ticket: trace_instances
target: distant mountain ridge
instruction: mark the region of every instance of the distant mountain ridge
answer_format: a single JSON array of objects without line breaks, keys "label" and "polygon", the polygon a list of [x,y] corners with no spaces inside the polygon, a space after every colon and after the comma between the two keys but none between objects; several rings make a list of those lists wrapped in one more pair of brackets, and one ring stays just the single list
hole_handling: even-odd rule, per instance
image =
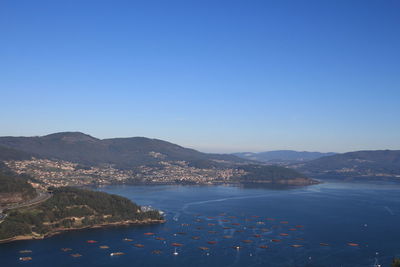
[{"label": "distant mountain ridge", "polygon": [[262,162],[272,163],[287,162],[301,162],[308,161],[327,156],[335,155],[337,153],[329,152],[327,153],[315,152],[299,151],[289,150],[274,150],[276,151],[257,152],[259,153],[247,152],[233,153],[233,155],[246,159],[250,160],[254,160]]},{"label": "distant mountain ridge", "polygon": [[234,155],[224,154],[212,154],[204,153],[161,140],[142,137],[99,139],[80,132],[62,132],[44,136],[28,137],[0,137],[0,147],[9,154],[16,153],[13,159],[18,156],[23,157],[30,155],[35,155],[39,157],[65,160],[91,166],[106,164],[111,164],[121,169],[130,168],[141,165],[156,164],[161,161],[175,161],[184,160],[193,164],[208,162],[216,162],[239,163],[244,161]]},{"label": "distant mountain ridge", "polygon": [[291,166],[305,173],[315,176],[327,176],[350,177],[396,177],[400,178],[400,150],[375,150],[373,151],[359,151],[333,155],[306,162],[297,166]]}]

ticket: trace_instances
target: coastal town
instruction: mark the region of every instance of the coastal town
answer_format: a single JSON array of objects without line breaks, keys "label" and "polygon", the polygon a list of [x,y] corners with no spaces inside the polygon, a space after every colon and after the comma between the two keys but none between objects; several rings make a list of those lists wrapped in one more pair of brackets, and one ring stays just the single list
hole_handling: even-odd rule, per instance
[{"label": "coastal town", "polygon": [[240,169],[228,168],[224,169],[210,168],[198,168],[190,166],[186,161],[162,161],[156,166],[141,166],[130,169],[117,169],[110,165],[106,166],[83,166],[79,164],[62,160],[54,160],[33,158],[29,160],[13,160],[4,162],[6,166],[18,175],[27,175],[32,178],[31,183],[35,188],[45,188],[50,187],[100,185],[141,183],[152,184],[210,184],[226,182],[235,177],[243,176],[246,172]]}]

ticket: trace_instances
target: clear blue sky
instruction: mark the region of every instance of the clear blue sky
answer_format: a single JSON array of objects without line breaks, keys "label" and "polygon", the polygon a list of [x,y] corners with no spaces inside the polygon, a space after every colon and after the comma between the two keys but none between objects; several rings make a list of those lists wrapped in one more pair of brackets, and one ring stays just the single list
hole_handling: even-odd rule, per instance
[{"label": "clear blue sky", "polygon": [[290,1],[280,0],[222,1],[216,0],[104,1],[100,0],[30,1],[2,0],[0,4],[0,135],[41,135],[61,131],[81,131],[100,138],[138,136],[158,138],[205,151],[217,152],[256,151],[286,149],[341,152],[364,149],[400,149],[400,0],[342,0]]}]

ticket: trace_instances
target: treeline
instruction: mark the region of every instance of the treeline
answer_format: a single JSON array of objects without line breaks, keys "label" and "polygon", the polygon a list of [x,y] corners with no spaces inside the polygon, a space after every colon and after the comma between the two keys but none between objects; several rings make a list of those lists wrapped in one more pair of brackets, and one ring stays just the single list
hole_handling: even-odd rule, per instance
[{"label": "treeline", "polygon": [[127,220],[137,220],[141,221],[146,219],[157,220],[164,219],[157,211],[142,212],[140,206],[123,197],[100,192],[68,187],[62,188],[52,188],[53,195],[49,200],[35,207],[13,210],[9,212],[4,222],[0,224],[0,239],[9,238],[18,235],[28,235],[34,232],[40,234],[46,234],[57,228],[80,228],[99,224],[126,221]]},{"label": "treeline", "polygon": [[252,181],[257,181],[268,180],[273,181],[285,179],[306,178],[304,175],[292,169],[287,168],[278,166],[254,165],[245,165],[238,168],[244,170],[247,174],[238,178],[241,182]]},{"label": "treeline", "polygon": [[21,193],[28,198],[33,197],[36,195],[36,191],[28,182],[26,178],[14,176],[0,172],[0,193]]}]

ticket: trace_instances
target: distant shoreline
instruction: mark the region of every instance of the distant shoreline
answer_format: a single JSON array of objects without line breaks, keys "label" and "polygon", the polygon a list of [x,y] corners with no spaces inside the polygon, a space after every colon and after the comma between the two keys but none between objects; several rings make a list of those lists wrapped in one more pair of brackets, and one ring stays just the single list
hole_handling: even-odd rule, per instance
[{"label": "distant shoreline", "polygon": [[105,228],[109,227],[132,226],[134,225],[139,226],[143,225],[162,224],[166,222],[166,220],[151,220],[147,219],[149,220],[144,220],[140,221],[136,220],[131,220],[116,222],[99,224],[95,224],[95,225],[76,228],[58,228],[48,233],[40,235],[22,235],[16,236],[9,238],[0,240],[0,244],[5,243],[9,243],[17,241],[30,240],[40,240],[44,239],[60,234],[64,232],[73,231],[92,229]]}]

